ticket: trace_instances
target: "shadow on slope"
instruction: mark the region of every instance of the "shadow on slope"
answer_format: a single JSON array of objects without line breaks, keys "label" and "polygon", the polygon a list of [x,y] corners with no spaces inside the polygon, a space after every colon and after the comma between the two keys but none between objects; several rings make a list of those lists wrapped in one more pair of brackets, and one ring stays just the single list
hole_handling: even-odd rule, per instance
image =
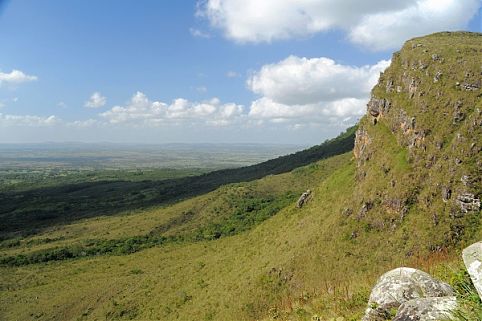
[{"label": "shadow on slope", "polygon": [[197,176],[157,181],[143,181],[139,182],[125,181],[111,181],[89,182],[34,189],[20,192],[15,191],[0,193],[0,238],[8,238],[17,234],[26,235],[36,233],[45,228],[61,224],[67,224],[79,219],[104,215],[112,215],[122,211],[140,209],[156,205],[166,204],[210,192],[222,185],[258,179],[268,175],[280,174],[325,158],[345,153],[354,147],[354,135],[356,128],[352,127],[334,139],[328,140],[321,144],[299,152],[281,157],[258,164],[241,168],[220,170]]}]

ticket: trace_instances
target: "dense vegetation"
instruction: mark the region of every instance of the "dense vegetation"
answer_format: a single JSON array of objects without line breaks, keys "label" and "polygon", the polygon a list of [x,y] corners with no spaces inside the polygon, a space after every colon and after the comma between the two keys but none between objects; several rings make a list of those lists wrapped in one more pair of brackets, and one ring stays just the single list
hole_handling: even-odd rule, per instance
[{"label": "dense vegetation", "polygon": [[40,229],[50,226],[72,222],[81,218],[115,214],[121,211],[140,209],[156,205],[173,203],[173,202],[209,192],[225,184],[254,180],[267,175],[283,173],[318,160],[347,152],[353,148],[355,128],[351,128],[338,137],[322,144],[309,149],[254,165],[240,168],[220,170],[201,175],[159,180],[146,179],[114,180],[98,180],[64,184],[19,190],[0,191],[0,237],[6,238],[18,233],[25,235],[35,233]]},{"label": "dense vegetation", "polygon": [[[186,191],[173,190],[171,200],[186,198],[168,206],[119,212],[112,207],[111,215],[98,216],[54,226],[34,235],[11,238],[0,243],[0,254],[4,264],[0,269],[0,318],[7,320],[49,319],[54,320],[286,320],[301,321],[343,318],[349,321],[359,320],[365,308],[370,290],[379,275],[394,267],[409,266],[421,269],[452,284],[461,302],[460,317],[472,321],[480,318],[480,302],[466,274],[461,271],[460,252],[465,246],[482,238],[482,213],[475,203],[467,200],[482,197],[481,178],[482,104],[480,70],[481,34],[463,33],[441,33],[409,41],[392,59],[392,64],[383,74],[373,91],[368,113],[359,123],[354,152],[326,158],[282,174],[270,175],[303,164],[310,154],[300,154],[246,169],[224,171],[166,182],[191,182]],[[310,201],[301,208],[295,208],[294,199],[307,189],[313,190]],[[352,144],[353,130],[335,141],[339,151]],[[269,175],[257,180],[214,187],[218,184],[254,179],[257,175]],[[188,198],[200,190],[203,181],[211,192]],[[17,209],[11,212],[15,219],[26,213]],[[73,248],[86,255],[68,255]],[[334,142],[328,142],[314,149],[322,150]],[[37,206],[30,196],[30,204],[32,210]],[[67,194],[74,202],[75,190]],[[110,200],[107,191],[105,197],[96,201]]]},{"label": "dense vegetation", "polygon": [[[197,214],[190,211],[183,214],[180,220],[176,219],[168,223],[168,228],[164,225],[158,226],[145,235],[132,236],[115,239],[88,239],[78,244],[61,247],[55,247],[24,254],[19,254],[12,256],[0,257],[0,265],[17,266],[53,261],[58,261],[77,258],[110,254],[117,255],[131,254],[141,250],[171,242],[177,243],[219,239],[220,237],[231,236],[249,229],[274,215],[289,204],[295,202],[296,196],[292,191],[282,195],[265,197],[255,196],[254,193],[244,194],[242,198],[231,198],[229,206],[230,214],[220,219],[212,221],[208,220],[188,233],[183,233],[167,236],[161,234],[168,229],[186,222],[186,218],[191,218]],[[0,244],[4,248],[14,248],[22,245],[18,238]],[[49,239],[43,242],[48,243],[53,240]],[[29,244],[42,243],[33,241]]]}]

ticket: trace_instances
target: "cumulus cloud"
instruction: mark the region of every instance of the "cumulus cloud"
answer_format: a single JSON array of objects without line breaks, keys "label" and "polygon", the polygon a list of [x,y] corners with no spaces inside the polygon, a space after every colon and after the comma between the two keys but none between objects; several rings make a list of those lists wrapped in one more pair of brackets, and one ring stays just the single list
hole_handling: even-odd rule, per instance
[{"label": "cumulus cloud", "polygon": [[349,39],[353,42],[375,50],[392,49],[400,46],[403,41],[412,37],[443,30],[456,30],[465,26],[476,13],[481,4],[479,0],[409,0],[401,1],[367,0],[363,1],[355,0],[288,0],[284,1],[274,0],[207,0],[199,4],[197,15],[207,18],[213,26],[222,29],[227,37],[238,42],[269,42],[275,40],[311,35],[320,32],[336,29],[346,30]]},{"label": "cumulus cloud", "polygon": [[384,71],[390,62],[383,60],[374,65],[357,67],[339,64],[328,58],[303,58],[291,56],[279,62],[263,66],[260,70],[251,75],[247,82],[248,87],[255,93],[262,96],[251,104],[249,115],[251,118],[258,119],[274,120],[278,122],[282,119],[289,120],[303,119],[307,121],[322,123],[345,122],[352,122],[364,113],[367,100],[371,89],[377,82],[380,72]]},{"label": "cumulus cloud", "polygon": [[0,72],[0,86],[3,84],[12,85],[16,85],[27,82],[35,81],[39,78],[36,76],[28,75],[23,72],[19,70],[14,69],[9,73]]},{"label": "cumulus cloud", "polygon": [[376,82],[380,73],[389,65],[389,61],[383,60],[372,66],[355,67],[338,64],[333,60],[325,57],[309,59],[291,56],[279,62],[263,66],[260,71],[253,74],[248,80],[248,86],[253,92],[270,98],[278,102],[286,104],[307,104],[322,101],[331,101],[347,97],[359,98],[366,96]]},{"label": "cumulus cloud", "polygon": [[217,126],[227,125],[239,120],[243,114],[243,106],[232,103],[222,104],[219,99],[215,98],[202,102],[194,102],[181,98],[173,100],[170,104],[158,101],[150,101],[147,96],[141,92],[136,92],[126,106],[116,106],[100,115],[113,124],[128,124],[158,126],[162,125],[183,124],[201,124]]},{"label": "cumulus cloud", "polygon": [[88,101],[85,102],[84,106],[88,108],[99,108],[103,107],[106,103],[107,102],[107,98],[103,96],[102,96],[100,92],[94,92],[91,96]]},{"label": "cumulus cloud", "polygon": [[403,41],[416,36],[420,36],[438,31],[457,30],[463,29],[478,10],[481,4],[480,0],[422,0],[402,10],[390,12],[379,13],[363,17],[359,24],[353,27],[349,33],[349,38],[353,42],[375,50],[384,50],[399,47]]}]

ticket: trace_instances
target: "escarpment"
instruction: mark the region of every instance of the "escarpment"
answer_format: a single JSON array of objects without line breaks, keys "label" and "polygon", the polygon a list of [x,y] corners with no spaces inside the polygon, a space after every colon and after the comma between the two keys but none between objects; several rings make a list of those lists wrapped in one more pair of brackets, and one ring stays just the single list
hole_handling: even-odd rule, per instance
[{"label": "escarpment", "polygon": [[[390,67],[381,74],[377,85],[373,88],[366,115],[360,122],[356,135],[354,153],[356,161],[356,184],[354,198],[358,204],[362,218],[370,227],[378,230],[395,229],[405,220],[412,222],[427,222],[431,236],[431,244],[415,244],[408,254],[418,250],[438,251],[455,244],[475,230],[480,223],[478,216],[480,209],[482,166],[482,100],[481,84],[482,66],[482,34],[461,32],[451,33],[445,32],[407,41],[400,51],[393,54]],[[372,204],[368,210],[365,204]]]}]

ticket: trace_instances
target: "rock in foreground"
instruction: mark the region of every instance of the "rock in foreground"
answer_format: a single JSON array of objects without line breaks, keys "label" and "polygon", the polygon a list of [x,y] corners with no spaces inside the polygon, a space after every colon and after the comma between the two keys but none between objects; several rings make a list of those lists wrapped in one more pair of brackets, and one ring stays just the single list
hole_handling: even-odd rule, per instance
[{"label": "rock in foreground", "polygon": [[474,285],[480,297],[482,298],[482,242],[477,242],[463,250],[463,260]]},{"label": "rock in foreground", "polygon": [[416,299],[405,302],[400,307],[396,316],[392,321],[433,321],[450,320],[453,318],[452,313],[456,308],[457,304],[455,296],[451,296],[447,297],[436,297]]},{"label": "rock in foreground", "polygon": [[381,276],[371,293],[369,300],[368,307],[362,320],[365,321],[379,321],[388,319],[390,316],[390,310],[399,308],[405,302],[415,299],[433,297],[441,297],[452,296],[454,293],[452,288],[447,284],[435,279],[425,272],[411,268],[402,267],[390,271]]}]

